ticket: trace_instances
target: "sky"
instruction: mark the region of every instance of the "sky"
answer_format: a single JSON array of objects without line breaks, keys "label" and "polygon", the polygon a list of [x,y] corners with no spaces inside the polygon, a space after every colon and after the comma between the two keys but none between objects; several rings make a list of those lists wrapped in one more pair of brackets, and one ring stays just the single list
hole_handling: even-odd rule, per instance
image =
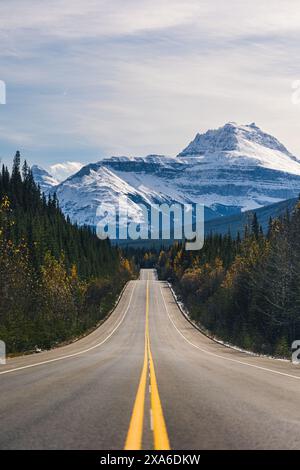
[{"label": "sky", "polygon": [[53,0],[46,2],[39,0],[10,0],[0,2],[0,78],[6,85],[6,104],[0,104],[0,158],[7,163],[18,149],[29,162],[50,169],[56,168],[56,177],[61,178],[81,165],[112,155],[145,155],[151,153],[175,155],[193,139],[196,133],[219,127],[229,121],[245,124],[253,122],[282,141],[292,153],[300,157],[300,69],[299,54],[300,32],[300,0],[153,0]]}]

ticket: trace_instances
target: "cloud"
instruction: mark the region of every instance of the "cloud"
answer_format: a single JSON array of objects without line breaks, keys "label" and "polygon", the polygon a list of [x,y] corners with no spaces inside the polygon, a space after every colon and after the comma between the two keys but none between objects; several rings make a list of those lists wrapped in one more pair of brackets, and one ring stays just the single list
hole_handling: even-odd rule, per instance
[{"label": "cloud", "polygon": [[[5,4],[1,5],[1,15],[4,19],[2,33],[4,35],[13,29],[20,34],[37,31],[43,32],[43,37],[49,36],[69,39],[111,36],[117,36],[172,27],[193,20],[194,16],[201,9],[197,0],[187,0],[183,3],[179,0],[126,0],[126,4],[123,0],[72,0],[53,0],[46,7],[37,0],[27,0],[25,4],[24,0],[11,0],[9,5]],[[12,9],[18,9],[18,15],[11,15]]]},{"label": "cloud", "polygon": [[49,173],[59,181],[63,181],[64,180],[71,175],[74,174],[80,170],[83,166],[82,162],[77,162],[67,161],[65,162],[59,163],[51,165],[50,165],[49,169]]},{"label": "cloud", "polygon": [[[212,34],[218,37],[231,37],[250,35],[262,31],[266,34],[283,32],[298,31],[300,15],[298,0],[272,0],[272,8],[268,0],[253,0],[249,2],[237,0],[230,0],[226,3],[222,0],[163,0],[109,0],[52,0],[46,7],[38,0],[10,0],[10,3],[1,3],[2,33],[3,37],[7,36],[7,40],[13,41],[12,32],[16,38],[22,36],[28,41],[37,31],[41,35],[39,39],[45,40],[50,38],[79,39],[95,37],[133,35],[141,32],[163,30],[186,24],[191,26],[191,33],[195,31]],[[12,15],[13,9],[19,13]]]},{"label": "cloud", "polygon": [[196,132],[221,125],[226,121],[250,122],[254,121],[280,138],[292,150],[300,156],[300,146],[297,138],[300,107],[291,104],[291,83],[300,77],[298,54],[300,11],[299,0],[272,0],[253,0],[249,2],[237,0],[128,0],[53,0],[45,5],[38,0],[1,2],[0,13],[2,26],[0,34],[1,47],[0,60],[1,79],[7,83],[7,105],[0,107],[0,125],[1,153],[12,154],[17,146],[34,162],[50,166],[61,160],[77,160],[86,162],[99,159],[101,155],[159,153],[176,154],[191,140]]}]

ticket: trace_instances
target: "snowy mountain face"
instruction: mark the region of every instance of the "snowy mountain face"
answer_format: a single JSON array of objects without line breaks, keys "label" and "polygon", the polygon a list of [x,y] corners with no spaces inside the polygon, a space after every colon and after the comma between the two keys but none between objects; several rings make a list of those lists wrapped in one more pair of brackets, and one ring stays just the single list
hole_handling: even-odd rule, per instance
[{"label": "snowy mountain face", "polygon": [[33,165],[31,168],[33,176],[35,181],[40,187],[42,192],[47,193],[48,193],[51,188],[56,186],[58,185],[58,181],[45,170],[37,165]]},{"label": "snowy mountain face", "polygon": [[120,197],[128,197],[128,211],[131,218],[136,221],[141,220],[142,214],[138,203],[143,203],[149,206],[160,202],[202,203],[206,206],[205,214],[206,220],[260,207],[297,196],[300,190],[300,161],[289,152],[278,140],[262,131],[254,124],[240,126],[234,123],[229,123],[216,130],[210,130],[203,134],[197,134],[194,140],[181,152],[175,158],[157,155],[149,155],[145,157],[110,157],[84,167],[74,175],[50,190],[56,191],[62,209],[72,220],[82,224],[95,225],[97,221],[96,211],[99,204],[107,205],[118,202]]}]

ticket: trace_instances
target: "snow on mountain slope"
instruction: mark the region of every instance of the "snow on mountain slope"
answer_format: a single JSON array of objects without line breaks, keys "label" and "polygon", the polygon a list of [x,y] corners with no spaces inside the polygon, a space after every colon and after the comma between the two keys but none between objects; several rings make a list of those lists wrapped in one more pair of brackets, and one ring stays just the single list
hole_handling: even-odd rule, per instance
[{"label": "snow on mountain slope", "polygon": [[64,161],[64,162],[53,164],[48,168],[50,172],[54,177],[56,179],[60,182],[66,179],[77,172],[84,166],[81,162],[75,161]]},{"label": "snow on mountain slope", "polygon": [[77,173],[55,188],[60,205],[63,211],[70,216],[71,220],[76,221],[81,224],[92,225],[96,225],[96,211],[100,204],[103,210],[110,210],[112,204],[117,206],[119,203],[127,205],[128,214],[131,219],[137,222],[143,220],[143,215],[139,203],[143,203],[149,205],[161,199],[159,195],[153,190],[149,192],[143,188],[136,188],[113,172],[107,167],[101,164],[89,164]]},{"label": "snow on mountain slope", "polygon": [[254,164],[262,167],[289,173],[300,175],[300,161],[287,150],[277,139],[270,135],[263,132],[253,123],[249,125],[240,126],[235,123],[229,123],[224,126],[216,130],[210,130],[203,134],[197,134],[195,138],[177,157],[189,157],[194,156],[203,157],[202,160],[206,160],[206,164],[210,166],[234,164],[243,165],[249,165]]},{"label": "snow on mountain slope", "polygon": [[94,225],[97,221],[96,210],[99,204],[116,203],[120,197],[127,197],[129,201],[129,213],[132,220],[140,220],[141,214],[139,203],[150,205],[160,202],[203,203],[206,207],[206,220],[260,207],[297,196],[300,190],[300,161],[295,157],[276,139],[260,130],[255,124],[241,125],[229,123],[219,129],[196,135],[195,139],[176,157],[169,157],[158,155],[149,155],[145,157],[110,157],[84,167],[78,172],[51,190],[56,190],[62,210],[78,223]]},{"label": "snow on mountain slope", "polygon": [[[254,123],[242,126],[234,123],[229,123],[216,130],[210,130],[203,134],[197,134],[194,140],[178,155],[178,159],[183,162],[190,162],[182,180],[182,186],[197,199],[202,199],[203,203],[211,207],[215,202],[226,205],[240,207],[242,211],[256,208],[297,196],[299,191],[300,171],[300,161],[294,156],[275,138],[259,129]],[[189,186],[185,186],[185,176],[189,180]]]},{"label": "snow on mountain slope", "polygon": [[42,192],[48,193],[51,188],[57,185],[58,185],[58,180],[57,180],[44,169],[37,165],[33,165],[31,168],[34,180],[40,187]]}]

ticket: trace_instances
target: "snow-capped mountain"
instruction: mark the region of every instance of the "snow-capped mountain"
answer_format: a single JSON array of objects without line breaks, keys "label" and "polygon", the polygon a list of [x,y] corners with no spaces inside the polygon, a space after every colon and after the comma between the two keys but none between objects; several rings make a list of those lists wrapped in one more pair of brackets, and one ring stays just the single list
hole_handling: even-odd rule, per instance
[{"label": "snow-capped mountain", "polygon": [[229,123],[216,130],[210,130],[203,134],[197,134],[194,140],[181,152],[175,158],[158,155],[149,155],[145,157],[110,157],[84,167],[79,171],[52,189],[56,191],[62,210],[78,223],[94,225],[97,221],[96,210],[99,205],[117,203],[121,195],[129,198],[129,212],[133,220],[139,220],[141,216],[140,202],[150,205],[159,202],[202,203],[206,206],[206,219],[214,218],[260,207],[297,196],[300,190],[300,161],[294,156],[275,138],[263,132],[253,123],[249,125],[238,125],[234,123]]},{"label": "snow-capped mountain", "polygon": [[53,187],[57,186],[59,182],[51,175],[44,169],[37,165],[33,165],[31,168],[33,176],[35,181],[40,187],[42,192],[48,193],[47,192]]},{"label": "snow-capped mountain", "polygon": [[208,163],[214,166],[223,163],[225,167],[229,163],[238,165],[255,163],[259,166],[289,173],[299,174],[299,165],[300,161],[294,156],[274,137],[263,132],[253,123],[249,125],[239,126],[235,123],[229,123],[222,127],[216,130],[210,130],[203,134],[197,134],[195,138],[177,157],[204,156],[210,160]]}]

